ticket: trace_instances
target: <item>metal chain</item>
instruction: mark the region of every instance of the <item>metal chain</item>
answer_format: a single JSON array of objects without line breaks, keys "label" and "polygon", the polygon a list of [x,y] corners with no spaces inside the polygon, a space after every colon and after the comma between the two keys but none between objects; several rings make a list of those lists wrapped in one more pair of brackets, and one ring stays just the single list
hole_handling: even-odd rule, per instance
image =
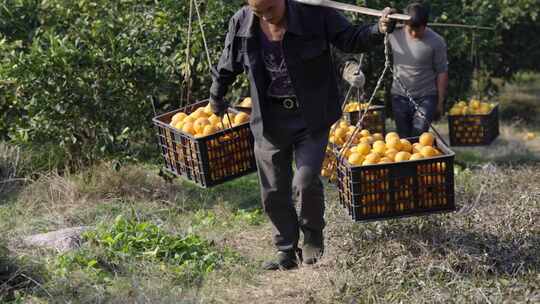
[{"label": "metal chain", "polygon": [[[399,77],[397,73],[396,74],[392,68],[390,68],[391,71],[394,79],[405,93],[409,101],[414,107],[416,112],[424,119],[426,118],[426,114],[421,110],[419,105],[415,100],[410,92]],[[447,146],[449,146],[448,145],[441,135],[433,125],[430,121],[429,126],[438,138]]]},{"label": "metal chain", "polygon": [[376,86],[371,95],[370,99],[368,101],[364,111],[360,111],[361,113],[360,119],[357,123],[353,132],[346,142],[342,149],[340,150],[338,155],[337,160],[341,161],[342,160],[346,150],[350,148],[352,142],[356,136],[360,131],[360,129],[368,111],[375,98],[377,92],[380,88],[385,77],[387,72],[391,69],[389,39],[388,33],[386,33],[384,38],[385,66],[376,84]]},{"label": "metal chain", "polygon": [[[389,35],[390,34],[386,33],[384,39],[385,66],[378,80],[375,88],[369,100],[367,105],[355,127],[355,129],[342,148],[339,152],[337,160],[342,160],[346,150],[350,148],[352,142],[360,130],[364,119],[374,99],[377,92],[382,84],[382,82],[388,70],[392,73],[394,79],[406,94],[409,101],[414,107],[416,112],[423,118],[425,119],[426,117],[425,113],[420,109],[419,104],[415,100],[407,88],[399,77],[394,71],[391,65],[390,56],[390,50]],[[434,126],[430,122],[430,127],[438,138],[446,145],[448,145],[441,135]]]}]

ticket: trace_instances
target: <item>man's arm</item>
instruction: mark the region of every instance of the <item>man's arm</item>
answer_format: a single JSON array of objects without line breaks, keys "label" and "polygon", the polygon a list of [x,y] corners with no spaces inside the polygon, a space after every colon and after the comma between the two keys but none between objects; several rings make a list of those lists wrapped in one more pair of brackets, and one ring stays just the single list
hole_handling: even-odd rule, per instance
[{"label": "man's arm", "polygon": [[446,96],[449,78],[448,76],[448,72],[442,72],[444,73],[439,73],[437,76],[437,83],[438,99],[438,103],[437,108],[438,116],[442,116],[444,112],[444,103]]},{"label": "man's arm", "polygon": [[436,116],[441,117],[444,113],[444,103],[446,96],[449,78],[448,75],[448,70],[447,47],[445,41],[441,41],[439,45],[435,48],[434,52],[433,61],[434,69],[437,74],[436,83],[438,95],[437,114]]},{"label": "man's arm", "polygon": [[219,114],[223,114],[229,106],[223,99],[227,92],[229,87],[235,80],[237,75],[243,72],[243,65],[238,60],[239,47],[235,38],[237,26],[237,23],[234,17],[230,19],[228,32],[226,36],[224,49],[223,49],[217,68],[212,69],[212,77],[213,81],[210,90],[210,105],[214,113]]},{"label": "man's arm", "polygon": [[357,53],[369,51],[374,46],[382,43],[384,35],[380,33],[378,24],[366,25],[352,25],[343,14],[334,9],[326,8],[325,11],[325,22],[328,38],[331,43],[340,50],[347,53]]}]

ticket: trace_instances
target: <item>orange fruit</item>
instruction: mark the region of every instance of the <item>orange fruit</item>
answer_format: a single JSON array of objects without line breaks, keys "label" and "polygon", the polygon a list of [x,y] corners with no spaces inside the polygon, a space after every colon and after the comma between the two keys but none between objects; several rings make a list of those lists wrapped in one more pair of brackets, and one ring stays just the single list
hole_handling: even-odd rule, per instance
[{"label": "orange fruit", "polygon": [[412,153],[413,147],[412,149],[412,144],[406,139],[402,139],[400,140],[401,146],[401,151],[405,151],[406,152]]},{"label": "orange fruit", "polygon": [[209,120],[207,118],[201,117],[202,118],[198,118],[193,124],[194,129],[196,132],[197,133],[202,133],[204,127],[211,124]]},{"label": "orange fruit", "polygon": [[394,160],[396,155],[399,151],[398,151],[394,149],[388,149],[385,153],[385,157],[390,158],[388,159]]},{"label": "orange fruit", "polygon": [[344,138],[340,137],[335,137],[335,141],[334,143],[339,146],[341,146],[345,143]]},{"label": "orange fruit", "polygon": [[230,113],[225,115],[224,115],[222,119],[222,123],[225,128],[227,128],[231,127],[234,122],[234,114]]},{"label": "orange fruit", "polygon": [[341,120],[339,123],[339,127],[342,128],[347,128],[351,125],[350,124],[349,122],[345,120]]},{"label": "orange fruit", "polygon": [[383,141],[377,141],[373,144],[373,148],[372,151],[378,153],[380,154],[378,155],[384,155],[384,154],[386,151],[387,150],[386,145]]},{"label": "orange fruit", "polygon": [[241,112],[237,114],[234,119],[234,125],[239,125],[245,123],[249,121],[249,115],[247,113]]},{"label": "orange fruit", "polygon": [[360,131],[360,135],[363,137],[367,137],[371,135],[370,131],[365,129],[364,129]]},{"label": "orange fruit", "polygon": [[419,143],[416,143],[412,145],[413,151],[413,153],[420,153],[421,148],[425,147],[423,145]]},{"label": "orange fruit", "polygon": [[211,125],[206,125],[203,130],[202,134],[205,136],[207,136],[216,133],[218,130],[215,126]]},{"label": "orange fruit", "polygon": [[370,145],[371,145],[372,141],[372,137],[370,136],[366,137],[362,137],[359,141],[360,143],[364,143]]},{"label": "orange fruit", "polygon": [[395,137],[391,137],[386,143],[386,148],[389,149],[394,149],[398,151],[400,151],[402,147],[400,139],[399,139]]},{"label": "orange fruit", "polygon": [[209,116],[211,116],[213,113],[211,109],[211,106],[209,102],[203,109],[203,112]]},{"label": "orange fruit", "polygon": [[380,140],[384,140],[384,136],[380,133],[374,133],[372,136],[375,141]]},{"label": "orange fruit", "polygon": [[385,141],[388,142],[390,138],[394,137],[399,139],[399,135],[395,132],[389,132],[385,137]]},{"label": "orange fruit", "polygon": [[192,116],[189,116],[189,115],[182,120],[185,123],[189,122],[193,123],[195,120],[196,119]]},{"label": "orange fruit", "polygon": [[221,121],[220,117],[214,114],[212,114],[208,119],[211,123],[211,124],[215,126],[216,125],[220,122],[221,122]]},{"label": "orange fruit", "polygon": [[359,153],[351,153],[348,158],[348,162],[353,165],[361,165],[364,161],[364,156]]},{"label": "orange fruit", "polygon": [[177,130],[182,130],[184,123],[183,121],[178,121],[174,126],[174,128],[179,129]]},{"label": "orange fruit", "polygon": [[342,148],[339,153],[346,158],[348,158],[351,154],[351,153],[350,149]]},{"label": "orange fruit", "polygon": [[524,140],[526,141],[530,141],[535,139],[536,138],[536,134],[532,132],[527,132],[523,137]]},{"label": "orange fruit", "polygon": [[472,99],[469,104],[470,107],[474,109],[478,109],[480,106],[480,101],[476,99]]},{"label": "orange fruit", "polygon": [[204,112],[204,107],[199,107],[192,113],[189,115],[191,116],[195,119],[203,117],[206,118],[211,116]]},{"label": "orange fruit", "polygon": [[370,165],[374,165],[378,164],[378,162],[374,162],[366,159],[362,164],[362,166]]},{"label": "orange fruit", "polygon": [[371,146],[369,144],[365,143],[361,143],[357,145],[356,150],[356,151],[362,155],[367,155],[369,154],[371,150]]},{"label": "orange fruit", "polygon": [[381,164],[393,163],[394,161],[391,159],[387,157],[383,157],[383,159],[382,157],[378,163]]},{"label": "orange fruit", "polygon": [[178,112],[172,117],[171,122],[171,123],[176,124],[176,123],[184,120],[187,116],[187,114],[183,112]]},{"label": "orange fruit", "polygon": [[336,137],[341,138],[345,138],[346,135],[348,130],[349,129],[345,128],[339,127],[341,128],[336,129],[334,135]]},{"label": "orange fruit", "polygon": [[409,160],[419,160],[424,158],[424,156],[420,153],[414,153],[410,158]]},{"label": "orange fruit", "polygon": [[421,148],[420,153],[421,154],[426,158],[428,158],[436,156],[437,153],[435,149],[431,146],[425,146]]},{"label": "orange fruit", "polygon": [[422,134],[419,139],[419,143],[423,145],[424,146],[432,146],[434,142],[434,137],[431,133],[427,132],[426,132]]},{"label": "orange fruit", "polygon": [[191,122],[185,122],[182,129],[183,132],[192,135],[194,135],[196,132],[194,128],[194,124]]},{"label": "orange fruit", "polygon": [[403,151],[399,152],[398,152],[395,157],[395,162],[409,161],[408,160],[410,159],[411,155],[410,153]]},{"label": "orange fruit", "polygon": [[377,153],[370,153],[365,157],[365,161],[371,162],[375,164],[380,160],[380,155]]}]

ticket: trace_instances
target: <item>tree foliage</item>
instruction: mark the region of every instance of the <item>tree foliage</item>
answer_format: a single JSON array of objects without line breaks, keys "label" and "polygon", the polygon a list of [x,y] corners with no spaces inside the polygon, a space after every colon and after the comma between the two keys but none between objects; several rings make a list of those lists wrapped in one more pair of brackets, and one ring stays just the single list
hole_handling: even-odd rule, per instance
[{"label": "tree foliage", "polygon": [[[186,51],[188,40],[189,1],[165,0],[161,1],[137,0],[110,1],[106,0],[4,0],[0,5],[0,137],[20,143],[61,147],[74,159],[93,159],[108,153],[128,153],[132,143],[155,141],[150,119],[154,116],[151,100],[155,101],[159,114],[180,106],[187,68],[191,67],[192,100],[206,98],[210,82],[209,70],[198,24],[193,16],[192,37],[190,47],[191,60],[186,63]],[[539,53],[538,40],[533,36],[538,26],[539,1],[535,0],[472,0],[450,1],[430,1],[434,21],[494,26],[496,31],[477,31],[474,38],[482,65],[491,74],[508,75],[517,69],[538,68],[534,59]],[[471,54],[472,32],[468,30],[437,29],[448,41],[451,67],[451,92],[462,94],[468,90],[472,73]],[[212,62],[217,63],[230,16],[243,4],[243,0],[225,1],[199,0],[204,25]],[[382,67],[382,52],[373,52],[367,67],[368,78],[374,80]],[[365,0],[357,3],[375,8],[381,8],[388,5],[399,8],[405,7],[406,1]],[[232,99],[247,93],[245,79],[240,79],[232,93]]]}]

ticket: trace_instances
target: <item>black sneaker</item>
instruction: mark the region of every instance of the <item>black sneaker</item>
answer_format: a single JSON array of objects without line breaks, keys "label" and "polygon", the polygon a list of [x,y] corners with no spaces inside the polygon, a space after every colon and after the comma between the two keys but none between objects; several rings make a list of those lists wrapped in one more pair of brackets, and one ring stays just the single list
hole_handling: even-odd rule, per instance
[{"label": "black sneaker", "polygon": [[[299,261],[301,254],[299,251],[291,250],[286,251],[278,251],[274,260],[267,261],[262,264],[262,268],[265,270],[288,270],[293,269],[298,267]],[[299,256],[296,255],[299,254]]]},{"label": "black sneaker", "polygon": [[324,253],[324,239],[322,231],[318,231],[306,229],[303,229],[304,236],[304,240],[302,249],[303,253],[303,263],[307,265],[311,265],[316,263],[320,260]]}]

